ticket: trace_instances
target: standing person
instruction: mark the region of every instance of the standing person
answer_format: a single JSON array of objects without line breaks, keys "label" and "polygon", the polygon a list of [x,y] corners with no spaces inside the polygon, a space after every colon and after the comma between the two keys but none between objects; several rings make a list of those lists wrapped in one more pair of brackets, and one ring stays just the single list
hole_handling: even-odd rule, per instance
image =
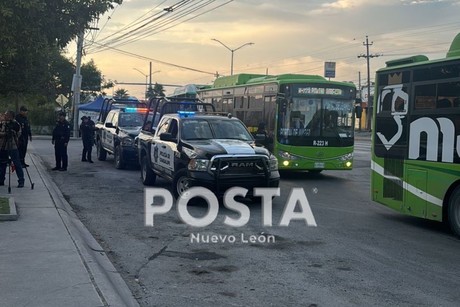
[{"label": "standing person", "polygon": [[84,116],[81,118],[82,122],[80,126],[80,129],[83,145],[82,157],[81,161],[84,162],[88,161],[89,163],[93,163],[91,156],[92,148],[93,147],[94,135],[95,125],[93,121],[91,121],[89,117]]},{"label": "standing person", "polygon": [[68,163],[67,146],[70,139],[70,126],[69,122],[65,118],[65,112],[60,112],[58,116],[58,120],[54,129],[53,128],[52,143],[55,148],[55,156],[56,166],[51,170],[67,171]]},{"label": "standing person", "polygon": [[18,140],[18,148],[22,165],[22,167],[28,167],[29,165],[25,163],[25,158],[27,151],[28,144],[29,140],[32,141],[32,136],[30,124],[27,116],[28,112],[28,110],[25,106],[21,106],[20,109],[20,113],[16,115],[16,121],[20,124],[21,128],[21,134]]},{"label": "standing person", "polygon": [[11,160],[15,167],[18,180],[18,188],[24,188],[24,174],[21,163],[18,148],[17,146],[18,142],[18,137],[21,133],[21,129],[19,123],[14,119],[16,114],[12,111],[8,111],[1,117],[0,128],[0,155],[1,159],[0,164],[0,185],[4,185],[7,163]]}]

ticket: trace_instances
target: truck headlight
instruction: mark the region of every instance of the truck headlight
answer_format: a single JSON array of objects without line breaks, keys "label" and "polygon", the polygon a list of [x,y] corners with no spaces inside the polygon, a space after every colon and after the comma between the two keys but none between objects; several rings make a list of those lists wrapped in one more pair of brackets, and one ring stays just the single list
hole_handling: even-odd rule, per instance
[{"label": "truck headlight", "polygon": [[131,138],[123,138],[121,142],[122,146],[133,146],[134,142],[135,141]]},{"label": "truck headlight", "polygon": [[188,170],[195,171],[207,171],[209,164],[209,160],[205,159],[191,159],[188,165]]},{"label": "truck headlight", "polygon": [[277,158],[273,155],[271,155],[269,161],[269,170],[272,171],[277,171],[278,169],[278,162]]}]

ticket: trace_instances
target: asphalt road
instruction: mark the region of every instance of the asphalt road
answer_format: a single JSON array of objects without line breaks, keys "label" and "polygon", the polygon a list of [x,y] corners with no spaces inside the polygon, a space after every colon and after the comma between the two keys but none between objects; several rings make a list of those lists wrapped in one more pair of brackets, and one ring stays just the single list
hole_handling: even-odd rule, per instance
[{"label": "asphalt road", "polygon": [[[370,306],[458,306],[460,302],[460,258],[460,242],[442,224],[401,215],[370,201],[370,141],[357,141],[354,168],[351,172],[326,171],[318,175],[302,174],[284,174],[281,184],[281,197],[275,198],[273,205],[273,227],[263,227],[261,219],[261,204],[249,204],[251,216],[248,224],[238,229],[223,225],[225,215],[235,217],[234,213],[221,206],[218,218],[210,226],[203,228],[191,228],[180,221],[175,210],[155,219],[155,227],[145,227],[144,222],[143,188],[138,169],[116,170],[111,156],[104,162],[95,160],[94,164],[80,162],[81,141],[75,140],[69,144],[70,164],[67,172],[49,172],[82,221],[104,248],[142,306],[341,306],[345,305]],[[294,186],[303,188],[308,199],[318,226],[308,228],[303,221],[292,221],[288,227],[278,226],[289,193]],[[32,145],[49,169],[54,166],[53,149],[49,140],[34,140]],[[191,237],[199,235],[236,236],[236,243],[191,243]],[[275,236],[275,243],[241,243],[241,234],[246,240],[251,235]],[[207,206],[196,204],[189,207],[192,216],[204,216]],[[167,182],[158,180],[158,186],[168,188]]]}]

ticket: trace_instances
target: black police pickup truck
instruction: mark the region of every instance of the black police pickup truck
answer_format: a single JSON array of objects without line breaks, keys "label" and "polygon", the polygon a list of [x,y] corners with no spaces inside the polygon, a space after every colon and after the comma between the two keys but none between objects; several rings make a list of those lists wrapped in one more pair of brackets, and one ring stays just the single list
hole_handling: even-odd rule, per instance
[{"label": "black police pickup truck", "polygon": [[172,191],[176,198],[193,185],[208,188],[218,196],[222,196],[227,189],[236,186],[248,188],[248,197],[252,197],[253,187],[278,187],[279,183],[278,161],[266,148],[256,146],[253,137],[246,127],[239,119],[228,116],[222,116],[191,111],[179,111],[175,114],[163,114],[155,131],[151,132],[142,130],[138,136],[138,151],[141,167],[141,177],[144,185],[154,185],[157,175],[172,182]]},{"label": "black police pickup truck", "polygon": [[144,122],[144,118],[148,110],[145,104],[128,102],[124,103],[117,101],[113,101],[107,106],[103,106],[96,126],[96,138],[97,158],[102,161],[106,160],[107,154],[114,154],[115,168],[120,169],[125,167],[128,163],[137,164],[139,160],[137,154],[137,148],[134,142],[135,137],[138,135]]}]

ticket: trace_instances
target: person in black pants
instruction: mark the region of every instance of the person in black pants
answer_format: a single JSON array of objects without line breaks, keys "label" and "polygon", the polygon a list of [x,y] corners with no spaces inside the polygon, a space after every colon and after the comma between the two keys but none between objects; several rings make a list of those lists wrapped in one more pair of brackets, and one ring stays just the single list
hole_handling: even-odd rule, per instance
[{"label": "person in black pants", "polygon": [[15,121],[15,115],[13,111],[7,111],[5,114],[0,116],[0,185],[4,185],[5,178],[6,174],[7,164],[9,163],[14,165],[18,179],[18,188],[24,188],[24,174],[20,160],[19,152],[17,146],[18,141],[17,139],[21,132],[20,124]]},{"label": "person in black pants", "polygon": [[81,118],[82,122],[80,126],[80,130],[83,144],[82,158],[81,161],[84,162],[88,161],[89,163],[93,163],[91,156],[92,150],[92,148],[94,144],[94,135],[95,125],[93,121],[91,121],[89,117],[84,116]]},{"label": "person in black pants", "polygon": [[55,154],[56,166],[52,170],[66,171],[68,166],[67,146],[70,139],[70,126],[69,122],[65,118],[65,113],[60,111],[59,115],[58,120],[54,129],[53,128],[52,140],[52,144],[54,144],[55,150]]},{"label": "person in black pants", "polygon": [[25,163],[25,158],[27,151],[28,144],[29,140],[32,141],[32,136],[31,129],[29,121],[27,117],[28,110],[25,106],[21,106],[20,109],[20,113],[16,115],[16,120],[19,124],[21,127],[21,134],[19,138],[18,139],[18,148],[22,165],[22,167],[28,167],[29,165]]}]

